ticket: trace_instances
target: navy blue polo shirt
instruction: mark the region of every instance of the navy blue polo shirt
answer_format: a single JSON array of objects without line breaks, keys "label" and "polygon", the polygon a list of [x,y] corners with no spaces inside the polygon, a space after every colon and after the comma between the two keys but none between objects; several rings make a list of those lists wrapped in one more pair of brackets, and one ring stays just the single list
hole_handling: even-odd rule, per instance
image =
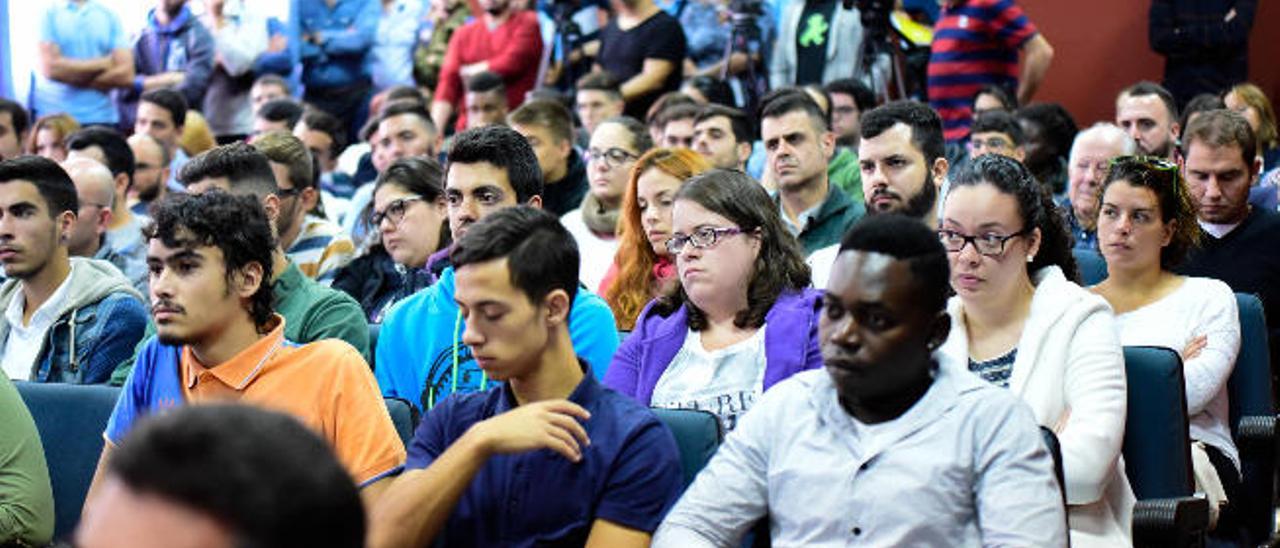
[{"label": "navy blue polo shirt", "polygon": [[[577,464],[548,449],[509,455],[494,455],[477,473],[450,516],[439,538],[447,546],[483,546],[584,545],[596,518],[652,534],[683,489],[677,446],[670,431],[647,409],[631,399],[601,385],[588,370],[568,399],[588,410],[592,417],[583,423],[592,445],[583,448],[583,457]],[[484,392],[452,395],[429,411],[416,431],[408,452],[406,469],[425,469],[474,424],[515,408],[516,403],[507,383]]]}]

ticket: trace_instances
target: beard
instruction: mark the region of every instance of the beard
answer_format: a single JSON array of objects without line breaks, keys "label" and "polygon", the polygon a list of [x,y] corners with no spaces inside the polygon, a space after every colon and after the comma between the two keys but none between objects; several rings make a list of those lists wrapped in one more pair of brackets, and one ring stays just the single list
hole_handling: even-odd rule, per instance
[{"label": "beard", "polygon": [[138,194],[137,194],[139,201],[146,203],[150,203],[156,200],[159,196],[162,187],[161,186],[165,182],[157,180],[153,185],[138,188]]},{"label": "beard", "polygon": [[871,215],[878,214],[900,214],[914,218],[925,219],[927,215],[933,214],[936,209],[938,190],[931,172],[927,172],[923,186],[917,193],[907,198],[901,208],[885,211],[880,211],[874,208],[867,208],[867,214]]}]

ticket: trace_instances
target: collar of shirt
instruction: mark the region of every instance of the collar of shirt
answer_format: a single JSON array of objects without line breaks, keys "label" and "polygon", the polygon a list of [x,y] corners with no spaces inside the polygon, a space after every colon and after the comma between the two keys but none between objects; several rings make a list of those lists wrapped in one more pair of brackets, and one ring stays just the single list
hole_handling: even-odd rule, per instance
[{"label": "collar of shirt", "polygon": [[25,312],[25,297],[21,290],[15,292],[13,297],[5,311],[5,317],[11,329],[25,330],[38,328],[42,331],[50,326],[55,321],[68,297],[70,281],[75,270],[75,262],[73,261],[68,275],[59,286],[39,308],[32,314],[30,324],[24,325],[22,320]]},{"label": "collar of shirt", "polygon": [[[570,401],[588,409],[592,408],[595,401],[599,398],[602,388],[586,362],[579,358],[579,365],[584,374],[583,378],[567,398]],[[493,415],[498,415],[514,409],[518,405],[509,383],[503,383],[500,388],[500,395]]]},{"label": "collar of shirt", "polygon": [[185,374],[185,384],[188,389],[194,388],[203,373],[207,373],[225,385],[237,391],[243,391],[263,371],[278,349],[285,344],[284,334],[285,320],[278,314],[274,314],[270,323],[271,327],[267,334],[226,362],[209,367],[199,363],[189,346],[184,346],[182,352],[182,361]]},{"label": "collar of shirt", "polygon": [[1243,224],[1243,221],[1228,224],[1210,223],[1202,220],[1198,220],[1198,223],[1203,230],[1211,235],[1215,238],[1220,239],[1224,237]]},{"label": "collar of shirt", "polygon": [[781,200],[781,193],[779,192],[776,199],[779,208],[779,212],[785,225],[793,235],[798,236],[816,219],[821,209],[826,203],[826,199],[810,208],[798,214],[795,223],[792,222]]}]

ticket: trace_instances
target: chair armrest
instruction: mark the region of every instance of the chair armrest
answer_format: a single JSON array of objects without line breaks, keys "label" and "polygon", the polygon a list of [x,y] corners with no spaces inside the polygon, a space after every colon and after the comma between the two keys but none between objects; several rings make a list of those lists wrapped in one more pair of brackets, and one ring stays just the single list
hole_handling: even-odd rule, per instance
[{"label": "chair armrest", "polygon": [[1133,522],[1134,547],[1174,547],[1178,548],[1203,546],[1209,518],[1209,508],[1207,499],[1199,497],[1180,497],[1142,500],[1135,504],[1132,518]]},{"label": "chair armrest", "polygon": [[1245,416],[1240,418],[1238,425],[1237,440],[1242,451],[1245,445],[1254,446],[1256,443],[1258,448],[1273,451],[1277,449],[1277,445],[1280,440],[1277,439],[1277,416]]},{"label": "chair armrest", "polygon": [[1280,434],[1277,430],[1277,416],[1244,416],[1239,419],[1235,438],[1241,463],[1242,481],[1239,500],[1231,503],[1249,535],[1250,545],[1264,544],[1275,531],[1275,490],[1277,474],[1277,456],[1280,452]]}]

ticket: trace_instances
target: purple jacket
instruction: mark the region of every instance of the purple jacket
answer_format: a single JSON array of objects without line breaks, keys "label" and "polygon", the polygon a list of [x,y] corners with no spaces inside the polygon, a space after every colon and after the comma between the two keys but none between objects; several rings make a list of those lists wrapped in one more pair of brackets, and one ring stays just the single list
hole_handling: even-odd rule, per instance
[{"label": "purple jacket", "polygon": [[[663,373],[680,350],[688,334],[687,311],[683,306],[665,318],[656,313],[651,302],[640,314],[635,328],[618,349],[604,378],[605,385],[621,393],[631,396],[644,405],[650,405],[654,388]],[[786,292],[779,296],[766,316],[765,335],[766,368],[763,383],[765,390],[796,373],[821,367],[822,361],[818,340],[818,325],[822,292],[807,288],[798,292]]]}]

